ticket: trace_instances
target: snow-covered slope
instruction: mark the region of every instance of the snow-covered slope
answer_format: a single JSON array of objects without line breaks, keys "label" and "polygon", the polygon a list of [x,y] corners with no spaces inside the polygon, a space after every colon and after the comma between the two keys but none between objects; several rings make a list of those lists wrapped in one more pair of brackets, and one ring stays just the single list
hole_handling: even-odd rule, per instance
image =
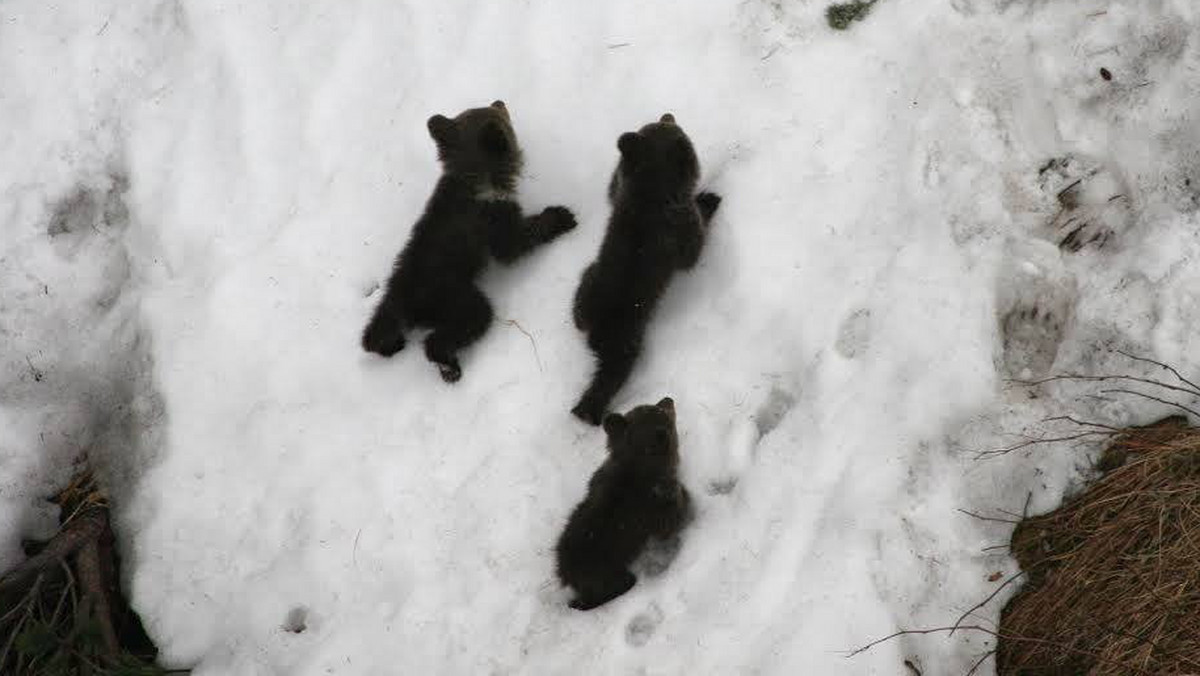
[{"label": "snow-covered slope", "polygon": [[[1082,450],[1046,449],[977,461],[976,451],[1011,444],[1011,434],[1065,410],[1109,422],[1134,422],[1153,410],[1131,401],[1078,397],[1079,387],[1026,391],[1003,378],[1134,369],[1113,347],[1155,357],[1195,373],[1200,209],[1199,10],[1186,1],[884,0],[846,33],[827,27],[824,2],[754,0],[567,2],[115,2],[66,7],[14,0],[0,10],[0,70],[11,85],[0,101],[3,238],[0,249],[2,563],[16,560],[18,535],[41,527],[33,505],[78,449],[93,446],[125,500],[121,515],[132,598],[167,660],[207,674],[428,673],[897,674],[907,659],[925,674],[964,674],[992,645],[982,632],[902,637],[847,660],[845,652],[899,629],[946,626],[997,588],[991,574],[1015,570],[1002,548],[1009,526],[961,514],[1050,509],[1087,464]],[[676,280],[655,320],[642,363],[615,403],[621,409],[670,395],[677,401],[684,475],[699,513],[669,569],[594,613],[570,612],[552,573],[554,539],[603,453],[603,435],[568,415],[592,364],[568,314],[575,283],[602,238],[617,135],[672,111],[698,147],[707,187],[725,196],[700,266]],[[464,359],[464,380],[448,387],[415,348],[384,361],[361,353],[357,337],[438,173],[425,118],[505,99],[526,154],[524,205],[568,204],[581,226],[512,268],[492,270],[485,281],[498,321]],[[995,623],[1002,596],[970,620]]]}]

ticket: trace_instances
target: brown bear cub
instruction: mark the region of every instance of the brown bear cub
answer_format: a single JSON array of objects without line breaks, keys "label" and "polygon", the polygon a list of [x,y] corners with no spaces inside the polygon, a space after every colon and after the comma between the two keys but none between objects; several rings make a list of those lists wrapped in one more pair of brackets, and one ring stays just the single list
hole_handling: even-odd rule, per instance
[{"label": "brown bear cub", "polygon": [[695,193],[699,172],[698,161],[690,140],[670,113],[634,132],[624,133],[619,139],[620,161],[612,176],[608,190],[612,213],[598,257],[584,272],[574,300],[574,323],[585,334],[598,363],[592,382],[571,412],[587,423],[599,424],[613,397],[628,378],[637,359],[650,316],[676,270],[691,268],[698,260],[710,221],[722,198],[710,192]]},{"label": "brown bear cub", "polygon": [[455,382],[462,376],[458,352],[481,337],[494,319],[488,299],[475,284],[491,256],[506,264],[575,227],[575,216],[563,206],[548,207],[537,215],[524,216],[513,196],[523,160],[504,102],[497,101],[487,107],[467,110],[453,119],[440,115],[431,116],[426,125],[437,146],[443,173],[407,243],[396,260],[381,301],[362,336],[363,349],[388,357],[406,347],[405,330],[419,326],[433,329],[424,342],[426,357],[436,365],[444,381]]},{"label": "brown bear cub", "polygon": [[576,597],[568,605],[579,610],[590,610],[622,595],[636,583],[636,577],[628,568],[651,538],[667,539],[679,532],[691,516],[690,496],[677,477],[679,458],[673,399],[664,398],[658,404],[638,406],[625,415],[611,414],[604,419],[609,455],[590,480],[586,497],[574,510],[557,544],[557,574],[563,584],[574,589]]}]

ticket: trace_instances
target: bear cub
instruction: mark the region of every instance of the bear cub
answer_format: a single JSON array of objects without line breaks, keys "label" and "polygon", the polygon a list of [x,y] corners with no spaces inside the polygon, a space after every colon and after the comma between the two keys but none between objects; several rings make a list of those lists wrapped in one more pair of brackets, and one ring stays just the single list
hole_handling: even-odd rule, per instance
[{"label": "bear cub", "polygon": [[655,405],[638,406],[625,415],[611,414],[604,419],[609,455],[590,480],[586,497],[573,511],[557,544],[557,575],[564,585],[575,589],[575,598],[568,604],[574,609],[589,610],[620,596],[634,586],[636,579],[629,567],[651,538],[667,539],[679,532],[691,517],[690,495],[677,478],[679,458],[673,399],[664,398]]},{"label": "bear cub", "polygon": [[598,258],[584,270],[574,298],[574,323],[586,335],[588,344],[598,361],[591,383],[571,412],[587,423],[599,424],[613,397],[626,381],[640,352],[646,327],[655,306],[676,270],[692,268],[699,258],[709,224],[722,199],[711,192],[695,193],[700,171],[693,145],[669,112],[656,123],[645,125],[639,131],[622,134],[618,140],[620,159],[607,188],[612,212]]},{"label": "bear cub", "polygon": [[416,327],[432,328],[424,343],[426,357],[436,365],[445,382],[455,382],[463,375],[457,353],[484,335],[493,318],[492,306],[475,283],[491,256],[506,264],[575,227],[575,216],[563,206],[548,207],[537,215],[524,216],[513,195],[523,159],[504,103],[496,100],[490,106],[466,110],[453,119],[434,114],[426,124],[436,145],[443,172],[405,247],[397,257],[381,301],[361,337],[364,350],[388,357],[405,348],[405,330]]}]

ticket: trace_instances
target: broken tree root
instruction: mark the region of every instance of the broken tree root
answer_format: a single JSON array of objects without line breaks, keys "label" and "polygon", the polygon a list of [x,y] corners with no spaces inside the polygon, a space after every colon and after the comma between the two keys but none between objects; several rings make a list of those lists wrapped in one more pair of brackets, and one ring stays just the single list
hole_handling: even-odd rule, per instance
[{"label": "broken tree root", "polygon": [[58,566],[61,561],[74,554],[89,543],[94,543],[107,526],[107,515],[104,510],[90,509],[70,520],[52,539],[47,542],[41,551],[16,567],[0,579],[0,600],[13,593],[27,590],[28,586],[37,575]]},{"label": "broken tree root", "polygon": [[152,663],[157,651],[143,630],[140,621],[123,599],[118,584],[118,566],[107,502],[85,469],[52,501],[60,505],[62,515],[59,533],[37,547],[28,559],[0,578],[0,674],[116,674],[153,676],[168,673]]}]

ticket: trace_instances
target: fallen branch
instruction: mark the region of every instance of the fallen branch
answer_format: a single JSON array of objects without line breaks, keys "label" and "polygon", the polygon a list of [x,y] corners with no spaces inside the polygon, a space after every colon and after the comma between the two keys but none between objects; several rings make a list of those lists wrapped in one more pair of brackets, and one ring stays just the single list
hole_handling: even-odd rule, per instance
[{"label": "fallen branch", "polygon": [[30,579],[73,554],[87,544],[96,540],[107,525],[107,518],[103,510],[93,508],[80,513],[68,522],[46,545],[39,553],[31,557],[8,572],[0,581],[0,598],[25,586]]},{"label": "fallen branch", "polygon": [[94,539],[84,545],[76,556],[76,566],[78,573],[79,582],[83,589],[84,600],[92,618],[97,622],[107,658],[112,659],[119,653],[120,647],[118,637],[112,623],[112,610],[101,570],[101,560],[97,541]]}]

